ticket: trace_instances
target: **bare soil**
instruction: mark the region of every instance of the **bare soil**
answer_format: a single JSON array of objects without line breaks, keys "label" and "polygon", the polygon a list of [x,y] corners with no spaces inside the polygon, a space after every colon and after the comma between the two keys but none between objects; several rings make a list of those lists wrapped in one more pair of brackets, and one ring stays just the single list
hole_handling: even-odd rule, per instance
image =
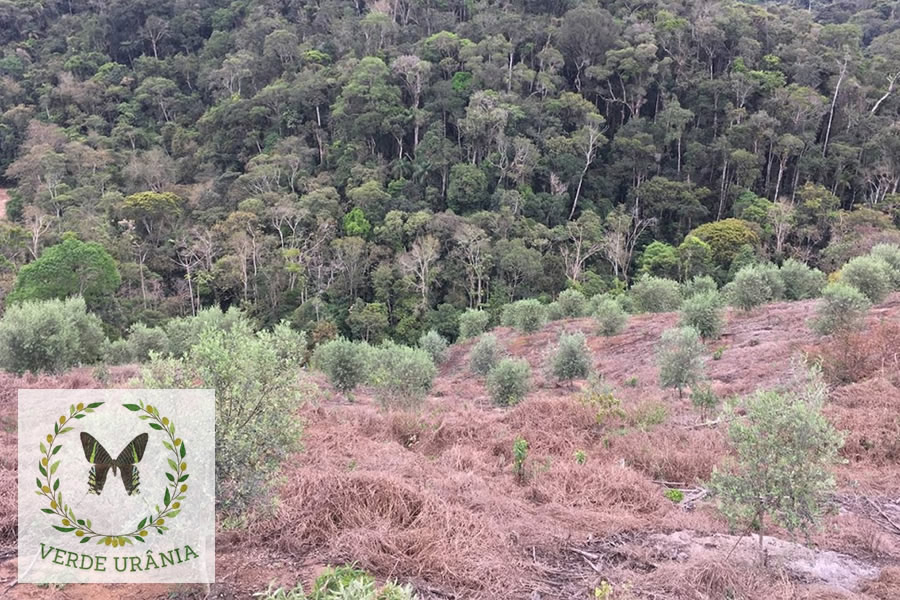
[{"label": "bare soil", "polygon": [[0,219],[6,219],[6,205],[10,198],[7,189],[3,188],[0,188]]},{"label": "bare soil", "polygon": [[[382,578],[411,583],[423,598],[589,598],[604,579],[613,585],[613,599],[884,600],[900,598],[900,374],[888,367],[873,370],[867,380],[833,386],[827,415],[847,437],[834,513],[808,542],[773,528],[767,541],[771,559],[765,568],[756,564],[755,539],[747,538],[728,556],[737,539],[703,491],[703,482],[727,452],[724,424],[703,425],[687,398],[658,387],[653,352],[662,330],[677,323],[675,314],[634,315],[624,333],[610,338],[595,337],[589,318],[556,322],[527,337],[502,327],[495,332],[510,354],[528,359],[534,371],[534,390],[518,407],[493,407],[480,380],[467,369],[470,340],[453,346],[425,406],[418,412],[386,411],[363,389],[349,403],[318,376],[301,373],[321,386],[319,398],[298,410],[306,424],[303,450],[286,463],[277,513],[253,519],[246,529],[222,533],[218,540],[217,583],[210,590],[194,587],[67,586],[60,591],[17,584],[5,595],[20,598],[247,598],[273,581],[286,585],[308,584],[325,565],[353,562]],[[816,302],[777,303],[748,313],[730,312],[722,339],[708,343],[711,351],[721,348],[721,358],[707,363],[713,389],[721,396],[740,395],[782,383],[789,377],[791,357],[799,352],[816,353],[823,343],[807,326]],[[594,411],[577,400],[585,382],[559,386],[547,376],[543,365],[561,330],[586,332],[597,369],[620,400],[623,413],[598,424]],[[77,372],[60,379],[25,381],[8,376],[0,385],[0,548],[15,549],[15,387],[98,387],[89,373]],[[528,440],[527,479],[521,482],[512,473],[512,443],[518,435]],[[900,294],[873,309],[870,323],[900,322]],[[0,565],[0,586],[15,581],[15,560],[9,553]],[[669,486],[685,490],[688,500],[677,504],[662,495]],[[582,466],[573,457],[579,449],[588,458]],[[121,383],[129,374],[123,371],[112,378]]]}]

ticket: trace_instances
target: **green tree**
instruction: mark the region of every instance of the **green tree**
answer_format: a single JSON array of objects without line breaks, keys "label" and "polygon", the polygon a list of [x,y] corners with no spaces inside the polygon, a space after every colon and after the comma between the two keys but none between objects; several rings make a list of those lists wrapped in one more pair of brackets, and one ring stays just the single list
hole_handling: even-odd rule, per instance
[{"label": "green tree", "polygon": [[720,336],[723,325],[723,309],[724,302],[717,290],[693,295],[684,301],[681,308],[680,324],[697,330],[703,339],[715,339]]},{"label": "green tree", "polygon": [[586,379],[591,371],[591,355],[586,343],[585,335],[579,332],[561,334],[551,359],[550,368],[553,375],[557,380],[571,383],[575,379]]},{"label": "green tree", "polygon": [[524,359],[504,358],[497,363],[487,374],[486,385],[494,403],[503,406],[514,405],[521,401],[527,393],[530,387],[531,370],[528,364]]},{"label": "green tree", "polygon": [[700,340],[700,333],[694,327],[679,327],[664,331],[657,349],[657,362],[659,369],[659,378],[660,386],[664,388],[677,388],[680,398],[685,387],[694,385],[704,377],[705,372],[704,347]]},{"label": "green tree", "polygon": [[853,286],[840,282],[835,282],[827,285],[822,294],[822,299],[817,307],[816,316],[811,323],[814,330],[822,335],[848,332],[862,327],[871,304],[868,298]]},{"label": "green tree", "polygon": [[73,296],[83,296],[88,307],[94,309],[108,306],[121,281],[116,263],[109,253],[97,242],[84,242],[70,236],[59,244],[46,248],[39,258],[20,269],[14,288],[7,297],[9,304],[32,300],[61,299]]},{"label": "green tree", "polygon": [[743,403],[741,415],[734,415],[727,434],[735,456],[713,472],[710,484],[721,510],[734,525],[748,531],[752,527],[756,528],[761,562],[765,563],[764,535],[766,530],[766,519],[792,532],[796,530],[807,532],[821,520],[835,484],[832,468],[838,461],[838,453],[843,443],[841,436],[821,413],[827,396],[827,390],[819,371],[814,368],[783,390],[758,392]]},{"label": "green tree", "polygon": [[726,271],[741,247],[748,244],[754,246],[759,243],[759,237],[749,222],[740,219],[731,218],[701,225],[692,230],[688,235],[693,236],[708,244],[710,248],[712,262]]},{"label": "green tree", "polygon": [[370,349],[366,344],[339,338],[327,342],[318,346],[313,355],[312,364],[326,374],[334,387],[347,396],[359,385],[367,380],[368,374],[368,356]]},{"label": "green tree", "polygon": [[311,390],[310,385],[298,383],[295,365],[290,362],[290,349],[282,348],[284,337],[265,331],[254,333],[246,321],[239,321],[228,332],[206,328],[184,358],[155,358],[142,372],[142,384],[149,388],[214,388],[216,404],[216,505],[227,517],[240,519],[252,508],[271,508],[276,477],[284,460],[298,448],[302,427],[295,414],[303,399]]},{"label": "green tree", "polygon": [[484,172],[477,166],[467,163],[454,164],[450,170],[449,183],[447,198],[449,207],[460,214],[479,209],[484,207],[488,188],[487,178]]}]

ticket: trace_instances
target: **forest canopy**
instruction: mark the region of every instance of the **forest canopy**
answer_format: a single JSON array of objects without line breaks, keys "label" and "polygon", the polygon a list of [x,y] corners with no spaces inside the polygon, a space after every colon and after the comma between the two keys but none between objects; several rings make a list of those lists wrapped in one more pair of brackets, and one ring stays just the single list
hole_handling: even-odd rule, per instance
[{"label": "forest canopy", "polygon": [[[8,304],[31,298],[64,298],[77,289],[115,337],[139,321],[151,325],[213,305],[242,307],[263,326],[287,319],[297,328],[375,340],[387,335],[410,344],[431,328],[453,340],[457,316],[466,308],[496,309],[519,298],[555,296],[568,287],[592,294],[623,288],[640,272],[682,280],[709,274],[722,285],[750,261],[797,258],[829,272],[880,243],[900,241],[900,13],[897,0],[787,3],[652,0],[642,3],[513,0],[509,2],[180,0],[47,1],[0,0],[0,182],[11,194],[0,230],[0,283]],[[52,273],[76,262],[84,271],[53,281]]]}]

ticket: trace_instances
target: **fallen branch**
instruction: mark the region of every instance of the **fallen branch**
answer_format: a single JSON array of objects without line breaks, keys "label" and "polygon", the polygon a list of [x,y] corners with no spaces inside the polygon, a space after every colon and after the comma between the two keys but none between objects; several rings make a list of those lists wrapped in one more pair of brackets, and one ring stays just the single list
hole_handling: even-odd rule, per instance
[{"label": "fallen branch", "polygon": [[882,508],[873,501],[868,497],[866,495],[865,499],[891,527],[896,531],[893,532],[900,535],[900,526],[887,515]]}]

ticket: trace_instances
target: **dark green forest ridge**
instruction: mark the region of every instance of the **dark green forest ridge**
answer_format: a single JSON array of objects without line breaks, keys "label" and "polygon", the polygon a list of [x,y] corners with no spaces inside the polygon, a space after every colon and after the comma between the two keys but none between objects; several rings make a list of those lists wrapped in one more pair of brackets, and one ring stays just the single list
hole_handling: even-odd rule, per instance
[{"label": "dark green forest ridge", "polygon": [[796,257],[828,272],[879,243],[900,240],[900,1],[888,0],[770,4],[694,0],[637,2],[394,0],[361,1],[159,0],[0,0],[0,183],[11,195],[0,230],[4,292],[7,303],[80,294],[115,339],[137,321],[151,325],[213,305],[243,307],[262,327],[285,319],[316,336],[391,337],[409,344],[430,327],[453,339],[457,314],[467,307],[496,308],[522,297],[552,298],[569,286],[590,294],[620,290],[642,272],[681,280],[708,273],[723,285],[743,263]]}]

